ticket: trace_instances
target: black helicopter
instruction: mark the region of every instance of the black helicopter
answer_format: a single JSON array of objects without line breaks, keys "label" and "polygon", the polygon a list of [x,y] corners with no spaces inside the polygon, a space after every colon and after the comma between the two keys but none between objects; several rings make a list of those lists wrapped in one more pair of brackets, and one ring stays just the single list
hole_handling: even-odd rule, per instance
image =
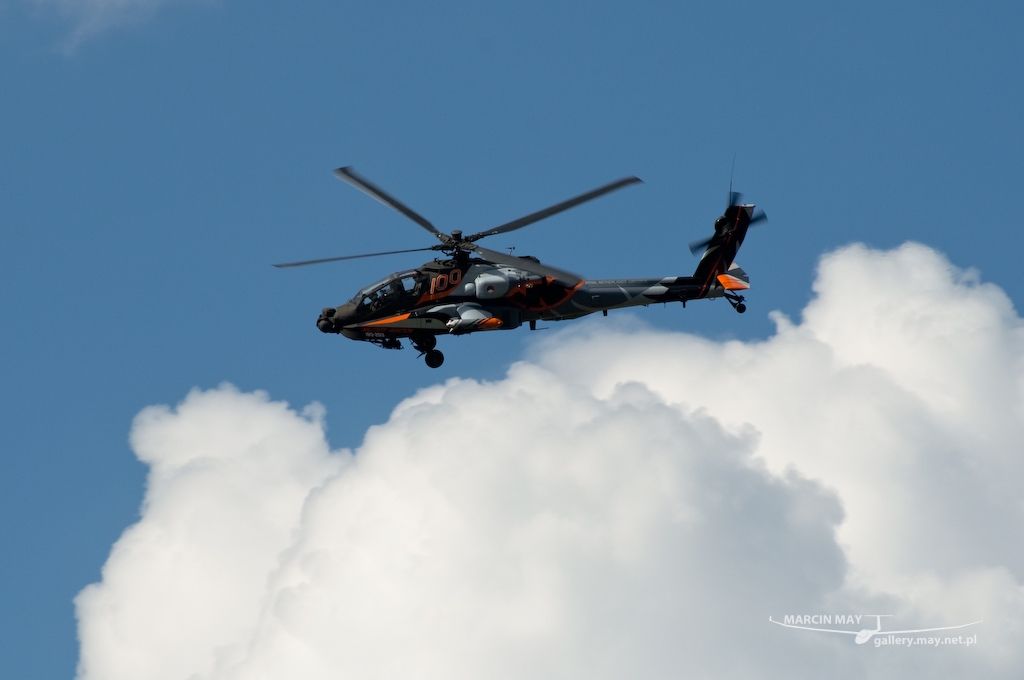
[{"label": "black helicopter", "polygon": [[703,252],[694,275],[643,279],[586,280],[575,274],[546,265],[533,256],[515,256],[483,248],[476,242],[488,236],[511,232],[642,180],[631,175],[550,207],[493,228],[465,236],[460,230],[445,234],[420,215],[347,167],[333,171],[339,178],[411,219],[436,237],[441,243],[428,247],[304,261],[273,265],[282,268],[419,251],[439,251],[445,255],[414,269],[397,272],[360,290],[351,300],[339,306],[323,308],[316,325],[323,333],[336,333],[355,340],[368,341],[386,349],[402,349],[401,338],[407,338],[432,369],[441,366],[445,357],[436,347],[437,335],[459,335],[482,331],[515,329],[526,322],[533,331],[538,321],[569,320],[600,311],[633,306],[708,298],[725,298],[739,314],[747,310],[740,292],[749,288],[748,275],[733,262],[750,226],[767,218],[751,204],[741,204],[741,195],[730,190],[727,211],[715,221],[714,235],[690,244],[691,253]]}]

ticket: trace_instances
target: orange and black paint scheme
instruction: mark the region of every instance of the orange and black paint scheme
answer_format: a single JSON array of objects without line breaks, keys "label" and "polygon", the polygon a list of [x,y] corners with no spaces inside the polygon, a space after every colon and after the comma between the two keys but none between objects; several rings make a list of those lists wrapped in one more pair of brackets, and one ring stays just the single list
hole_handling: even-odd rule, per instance
[{"label": "orange and black paint scheme", "polygon": [[[746,310],[742,291],[750,287],[748,276],[733,262],[750,226],[764,219],[764,213],[739,202],[740,195],[730,191],[730,202],[724,214],[716,220],[714,235],[690,246],[692,251],[704,250],[693,276],[632,279],[589,280],[542,263],[534,257],[519,257],[482,248],[475,243],[485,236],[512,231],[639,180],[626,178],[493,229],[463,237],[462,232],[441,233],[426,220],[348,168],[336,170],[339,177],[400,212],[436,235],[441,243],[432,247],[372,254],[381,255],[420,250],[440,250],[447,255],[414,269],[395,273],[361,290],[345,304],[323,309],[316,323],[321,331],[373,343],[386,349],[401,349],[404,338],[426,358],[427,366],[438,367],[444,358],[436,348],[437,336],[512,329],[528,324],[534,330],[538,321],[564,320],[626,307],[693,300],[724,297],[740,314]],[[279,265],[294,266],[367,256],[351,256]]]}]

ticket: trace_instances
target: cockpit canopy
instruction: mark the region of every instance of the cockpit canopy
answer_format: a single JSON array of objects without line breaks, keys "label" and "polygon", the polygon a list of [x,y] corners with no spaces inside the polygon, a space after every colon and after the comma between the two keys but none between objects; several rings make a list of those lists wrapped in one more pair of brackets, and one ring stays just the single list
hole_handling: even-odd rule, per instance
[{"label": "cockpit canopy", "polygon": [[427,277],[416,270],[411,270],[394,274],[361,289],[351,300],[360,308],[368,307],[376,309],[399,301],[414,301],[420,297]]}]

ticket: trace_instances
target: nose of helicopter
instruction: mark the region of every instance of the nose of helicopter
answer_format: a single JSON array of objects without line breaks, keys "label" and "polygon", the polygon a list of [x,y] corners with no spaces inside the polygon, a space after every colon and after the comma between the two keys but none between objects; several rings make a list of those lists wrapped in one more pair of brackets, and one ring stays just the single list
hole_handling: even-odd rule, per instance
[{"label": "nose of helicopter", "polygon": [[316,325],[323,333],[340,333],[342,328],[347,324],[351,322],[354,316],[354,306],[349,303],[335,308],[323,308],[317,321]]},{"label": "nose of helicopter", "polygon": [[333,317],[335,316],[336,312],[335,308],[324,308],[321,313],[317,321],[317,326],[322,332],[327,333],[334,331],[334,321]]}]

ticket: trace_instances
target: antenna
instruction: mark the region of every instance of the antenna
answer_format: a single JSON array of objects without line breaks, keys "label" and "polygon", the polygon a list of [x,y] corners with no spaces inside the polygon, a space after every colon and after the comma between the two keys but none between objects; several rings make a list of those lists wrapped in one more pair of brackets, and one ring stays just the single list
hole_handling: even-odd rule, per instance
[{"label": "antenna", "polygon": [[735,152],[733,157],[730,172],[729,195],[729,201],[731,205],[732,199],[732,195],[733,179],[735,166],[736,156]]},{"label": "antenna", "polygon": [[727,205],[730,208],[739,205],[740,199],[742,198],[741,194],[733,192],[733,178],[735,166],[736,155],[734,152],[734,155],[730,172],[730,176],[729,191]]}]

